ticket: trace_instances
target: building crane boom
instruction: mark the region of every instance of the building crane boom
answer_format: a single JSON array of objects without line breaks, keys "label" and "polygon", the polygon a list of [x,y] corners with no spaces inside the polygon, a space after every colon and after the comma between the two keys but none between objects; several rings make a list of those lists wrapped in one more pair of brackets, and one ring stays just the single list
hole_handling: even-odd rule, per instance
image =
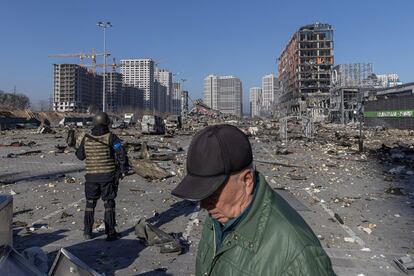
[{"label": "building crane boom", "polygon": [[[92,53],[82,53],[84,52],[76,53],[54,54],[47,55],[49,56],[47,57],[62,58],[78,57],[80,60],[80,66],[88,66],[83,64],[84,59],[90,59],[92,60],[92,64],[91,66],[94,73],[96,72],[96,65],[97,67],[96,60],[97,56],[102,56],[105,54],[103,53],[96,53],[95,49],[92,49]],[[108,56],[111,54],[107,53],[107,57]]]}]

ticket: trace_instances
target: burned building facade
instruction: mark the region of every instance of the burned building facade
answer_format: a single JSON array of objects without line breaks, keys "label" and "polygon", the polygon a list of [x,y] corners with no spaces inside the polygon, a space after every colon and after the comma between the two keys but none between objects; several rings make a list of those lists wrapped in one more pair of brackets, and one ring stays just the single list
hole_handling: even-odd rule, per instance
[{"label": "burned building facade", "polygon": [[328,110],[329,97],[329,93],[331,82],[332,67],[334,63],[333,45],[333,30],[331,25],[327,24],[316,23],[301,27],[293,35],[278,59],[278,66],[279,78],[282,88],[282,92],[279,101],[279,108],[287,114],[318,116]]},{"label": "burned building facade", "polygon": [[330,122],[337,123],[346,124],[350,122],[356,122],[358,119],[358,110],[362,104],[362,96],[364,88],[371,88],[376,87],[376,80],[373,73],[373,67],[372,63],[354,63],[350,64],[341,64],[334,66],[332,74],[332,84],[330,94]]}]

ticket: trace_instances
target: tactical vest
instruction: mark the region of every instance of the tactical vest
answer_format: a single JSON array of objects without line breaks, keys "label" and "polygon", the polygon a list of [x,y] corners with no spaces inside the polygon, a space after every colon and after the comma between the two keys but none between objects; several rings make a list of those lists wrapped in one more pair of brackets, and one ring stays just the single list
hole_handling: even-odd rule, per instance
[{"label": "tactical vest", "polygon": [[110,133],[100,136],[91,136],[99,141],[99,142],[91,138],[86,135],[84,144],[86,157],[86,170],[87,174],[108,173],[115,171],[115,162],[114,157],[111,157],[111,149],[109,143]]}]

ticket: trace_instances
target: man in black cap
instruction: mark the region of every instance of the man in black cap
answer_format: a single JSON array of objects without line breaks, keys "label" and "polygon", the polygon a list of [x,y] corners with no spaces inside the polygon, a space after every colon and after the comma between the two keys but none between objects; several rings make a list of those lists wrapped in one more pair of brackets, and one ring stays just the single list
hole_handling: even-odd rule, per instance
[{"label": "man in black cap", "polygon": [[85,135],[79,147],[76,151],[76,156],[81,160],[86,160],[85,190],[86,204],[84,219],[84,239],[92,239],[92,228],[94,221],[94,213],[97,201],[101,197],[104,202],[105,211],[104,215],[105,231],[107,235],[107,241],[117,240],[119,236],[115,229],[116,222],[115,217],[115,199],[117,194],[119,179],[124,177],[128,170],[128,161],[120,139],[109,130],[110,119],[106,113],[100,112],[95,115],[94,120],[94,125],[90,134]]},{"label": "man in black cap", "polygon": [[255,171],[251,146],[249,141],[245,134],[236,127],[229,125],[217,125],[207,127],[195,135],[190,145],[187,155],[187,174],[179,185],[171,193],[181,198],[201,202],[201,207],[207,210],[209,214],[204,225],[196,259],[196,275],[313,275],[317,276],[326,275],[334,275],[330,260],[314,233],[299,214],[281,197],[268,185],[263,175]]}]

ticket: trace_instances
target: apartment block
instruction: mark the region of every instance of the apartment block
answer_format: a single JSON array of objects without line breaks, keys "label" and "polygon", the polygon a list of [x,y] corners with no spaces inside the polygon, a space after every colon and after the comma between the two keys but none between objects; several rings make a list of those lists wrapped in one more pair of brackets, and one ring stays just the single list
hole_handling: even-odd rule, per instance
[{"label": "apartment block", "polygon": [[139,88],[130,86],[125,86],[124,84],[123,89],[123,90],[120,101],[121,101],[121,106],[119,109],[123,112],[135,112],[139,109],[142,109],[143,104],[143,100],[144,90]]},{"label": "apartment block", "polygon": [[331,82],[332,67],[334,63],[333,42],[333,30],[331,25],[327,24],[316,23],[301,27],[294,33],[286,46],[278,58],[278,66],[279,78],[282,88],[282,94],[280,98],[280,107],[286,110],[287,114],[304,114],[312,113],[312,109],[317,110],[318,114],[325,106],[329,101],[323,102],[329,98],[329,93]]},{"label": "apartment block", "polygon": [[255,117],[261,116],[261,109],[263,105],[263,97],[262,88],[258,87],[252,87],[254,88],[250,88],[249,93],[250,91],[249,103],[250,101],[250,115],[252,118]]},{"label": "apartment block", "polygon": [[160,113],[164,113],[167,112],[167,87],[166,87],[156,80],[155,79],[154,86],[155,87],[154,94],[155,110]]},{"label": "apartment block", "polygon": [[121,59],[121,73],[123,76],[123,82],[125,86],[130,86],[138,88],[144,90],[143,99],[143,108],[149,110],[153,110],[155,105],[154,98],[154,94],[155,90],[154,85],[154,61],[151,59]]},{"label": "apartment block", "polygon": [[404,84],[400,81],[399,75],[394,73],[392,74],[380,74],[376,75],[377,79],[382,87],[384,88],[388,88]]},{"label": "apartment block", "polygon": [[117,72],[107,72],[105,75],[105,90],[106,98],[105,96],[106,111],[110,112],[115,113],[119,112],[122,105],[123,84],[122,83],[122,74],[121,74]]},{"label": "apartment block", "polygon": [[171,98],[173,86],[172,84],[173,80],[172,73],[165,69],[160,69],[156,70],[156,80],[161,84],[166,87],[166,107],[165,112],[171,112]]},{"label": "apartment block", "polygon": [[171,113],[176,115],[180,115],[181,113],[181,97],[182,91],[181,84],[179,83],[173,82],[172,88],[173,87],[172,91],[171,100]]},{"label": "apartment block", "polygon": [[211,108],[217,110],[221,111],[223,113],[232,114],[237,116],[242,117],[242,84],[239,78],[232,76],[224,76],[208,75],[204,80],[204,103]]},{"label": "apartment block", "polygon": [[102,76],[88,71],[86,68],[76,64],[53,64],[54,72],[53,101],[53,110],[61,112],[82,112],[102,110],[102,106],[103,80]]},{"label": "apartment block", "polygon": [[280,90],[279,79],[273,74],[268,74],[270,75],[265,75],[262,79],[262,112],[266,113],[269,115],[273,114],[275,110],[278,103],[278,100],[280,96]]}]

